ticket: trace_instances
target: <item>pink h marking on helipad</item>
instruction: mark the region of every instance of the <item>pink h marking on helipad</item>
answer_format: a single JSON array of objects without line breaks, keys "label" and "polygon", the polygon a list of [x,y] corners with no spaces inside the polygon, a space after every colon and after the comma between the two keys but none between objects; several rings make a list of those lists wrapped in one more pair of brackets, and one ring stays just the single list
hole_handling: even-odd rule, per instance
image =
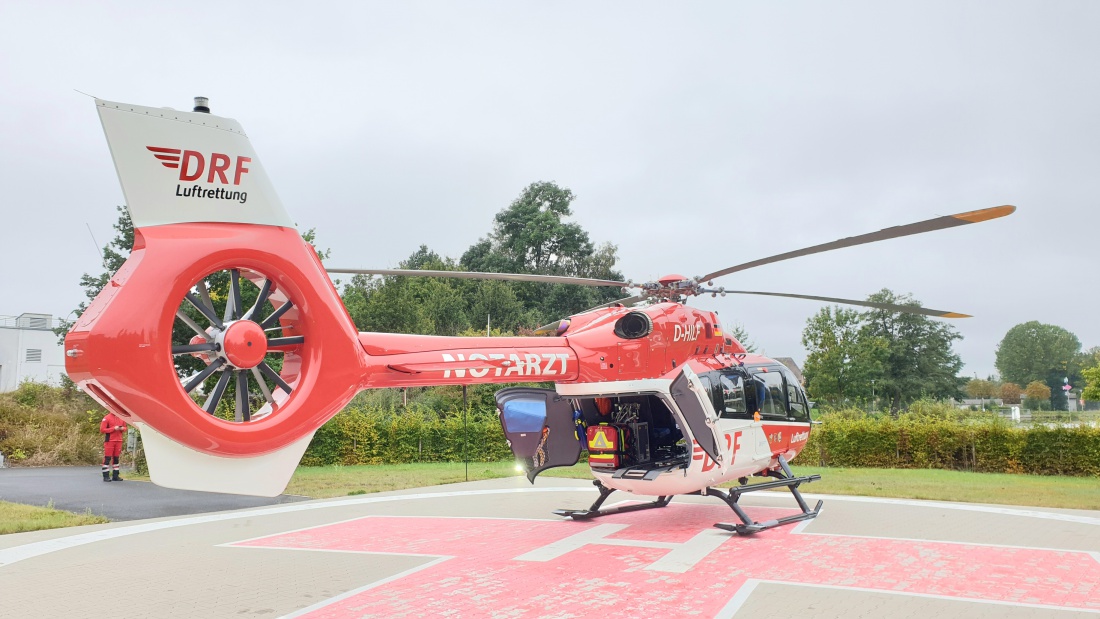
[{"label": "pink h marking on helipad", "polygon": [[[528,617],[532,616],[605,617],[610,613],[640,613],[646,616],[714,616],[724,609],[746,582],[766,581],[1100,612],[1100,564],[1090,553],[922,541],[797,534],[787,527],[747,537],[730,536],[711,527],[732,515],[725,507],[682,504],[659,510],[604,517],[595,522],[375,516],[242,542],[234,546],[413,555],[441,558],[414,571],[340,597],[307,612],[308,617],[378,616],[397,617],[432,615]],[[754,518],[774,517],[776,509],[748,508]]]}]

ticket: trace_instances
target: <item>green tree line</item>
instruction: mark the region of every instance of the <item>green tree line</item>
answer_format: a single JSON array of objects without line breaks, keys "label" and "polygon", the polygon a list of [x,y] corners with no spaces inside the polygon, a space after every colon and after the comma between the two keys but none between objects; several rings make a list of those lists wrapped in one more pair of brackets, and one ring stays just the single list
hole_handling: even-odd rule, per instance
[{"label": "green tree line", "polygon": [[[921,315],[878,310],[861,311],[834,306],[822,308],[808,320],[801,337],[808,353],[804,370],[809,397],[836,408],[852,403],[870,403],[873,408],[887,408],[895,413],[922,398],[944,399],[968,396],[975,399],[999,399],[1006,404],[1023,404],[1027,409],[1068,410],[1066,384],[1080,391],[1086,399],[1100,400],[1100,347],[1083,352],[1078,337],[1062,327],[1031,321],[1011,327],[996,348],[996,365],[1001,378],[969,379],[958,375],[963,363],[951,346],[963,337],[949,323]],[[920,305],[911,295],[899,295],[884,288],[866,299],[873,302]]]}]

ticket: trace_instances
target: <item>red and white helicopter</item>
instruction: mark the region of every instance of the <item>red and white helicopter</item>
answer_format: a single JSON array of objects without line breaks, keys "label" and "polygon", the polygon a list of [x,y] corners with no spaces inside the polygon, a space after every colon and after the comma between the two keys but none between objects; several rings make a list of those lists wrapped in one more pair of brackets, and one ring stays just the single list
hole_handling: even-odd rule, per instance
[{"label": "red and white helicopter", "polygon": [[[315,431],[363,389],[481,383],[554,382],[555,389],[507,388],[496,394],[503,429],[516,456],[526,462],[529,480],[550,467],[574,465],[585,448],[600,496],[590,509],[557,512],[576,519],[666,505],[674,494],[718,496],[735,511],[740,523],[715,525],[741,534],[815,517],[797,487],[818,477],[794,477],[787,464],[806,445],[810,430],[809,404],[800,384],[782,363],[750,353],[722,330],[716,314],[684,305],[686,298],[701,294],[748,294],[800,298],[945,317],[965,315],[922,308],[816,296],[713,288],[712,279],[761,265],[846,247],[989,220],[1011,214],[1016,207],[1004,206],[935,218],[760,259],[694,278],[672,275],[644,284],[538,275],[326,268],[295,228],[238,122],[213,115],[198,98],[193,113],[95,100],[134,225],[135,244],[129,258],[74,325],[65,340],[67,374],[92,398],[140,428],[153,481],[167,487],[273,496],[283,490]],[[641,290],[636,296],[578,314],[542,329],[549,337],[447,337],[357,332],[328,273],[463,277],[623,287]],[[741,493],[775,487],[789,487],[802,512],[780,520],[756,523],[737,505]],[[614,490],[656,498],[653,502],[600,509]],[[186,354],[200,359],[202,369],[181,380],[173,360]],[[213,415],[228,392],[234,392],[234,420]],[[226,295],[212,295],[208,281],[229,281]],[[250,402],[249,387],[263,394],[262,406]],[[172,341],[173,329],[186,330],[190,339]],[[732,479],[742,483],[726,491],[715,487]],[[753,475],[775,478],[767,482],[746,484]]]}]

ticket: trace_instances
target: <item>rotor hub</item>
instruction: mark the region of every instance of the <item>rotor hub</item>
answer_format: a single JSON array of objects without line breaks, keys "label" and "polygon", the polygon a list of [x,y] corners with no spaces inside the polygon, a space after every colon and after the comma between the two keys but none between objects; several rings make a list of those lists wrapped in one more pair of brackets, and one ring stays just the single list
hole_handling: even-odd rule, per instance
[{"label": "rotor hub", "polygon": [[[212,352],[201,351],[191,353],[191,356],[200,360],[207,365],[213,362],[216,353]],[[202,345],[208,342],[208,339],[198,335],[194,335],[187,344],[194,346]],[[213,329],[208,329],[207,332],[210,337],[213,337]]]},{"label": "rotor hub", "polygon": [[250,320],[238,320],[226,324],[225,329],[216,336],[215,342],[220,345],[220,353],[232,367],[239,369],[250,369],[257,366],[264,360],[268,348],[266,334],[259,324]]}]

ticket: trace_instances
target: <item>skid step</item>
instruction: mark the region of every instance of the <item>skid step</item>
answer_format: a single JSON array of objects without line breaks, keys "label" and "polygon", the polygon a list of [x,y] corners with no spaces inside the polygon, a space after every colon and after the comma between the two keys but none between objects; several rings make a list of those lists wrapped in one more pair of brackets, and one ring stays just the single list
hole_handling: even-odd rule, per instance
[{"label": "skid step", "polygon": [[687,466],[680,462],[666,466],[640,467],[631,467],[621,468],[615,471],[612,478],[621,479],[625,479],[652,480],[658,478],[661,474],[684,468]]}]

